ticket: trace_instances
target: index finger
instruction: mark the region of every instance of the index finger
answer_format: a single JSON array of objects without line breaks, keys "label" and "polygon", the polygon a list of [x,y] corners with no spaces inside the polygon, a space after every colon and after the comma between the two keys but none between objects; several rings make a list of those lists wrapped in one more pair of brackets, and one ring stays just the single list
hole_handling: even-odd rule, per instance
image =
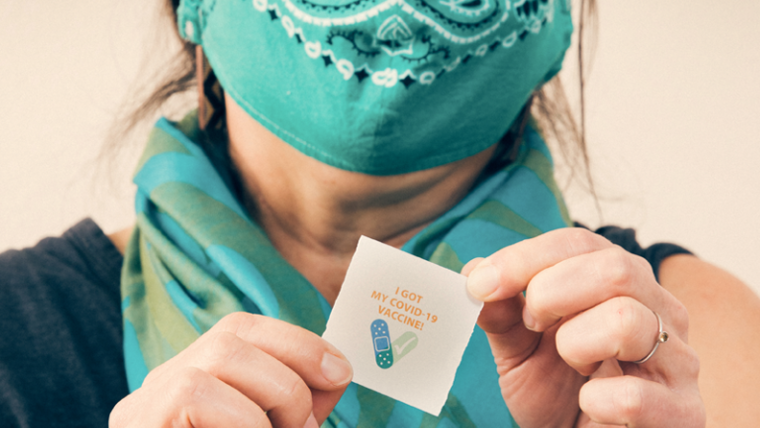
[{"label": "index finger", "polygon": [[232,333],[278,360],[298,375],[312,391],[313,412],[319,422],[325,420],[339,400],[352,378],[353,372],[350,364],[339,350],[316,334],[302,328],[277,319],[244,313],[239,313],[226,316],[212,328]]},{"label": "index finger", "polygon": [[606,239],[586,229],[580,228],[565,228],[555,230],[504,248],[481,261],[468,276],[467,286],[470,293],[479,300],[486,302],[508,299],[525,290],[531,279],[540,272],[566,259],[615,246]]},{"label": "index finger", "polygon": [[342,353],[332,345],[317,335],[305,329],[274,318],[244,313],[237,313],[226,316],[211,329],[220,330],[232,333],[255,346],[278,360],[295,371],[310,387],[326,391],[338,389],[348,384],[352,376],[351,366]]}]

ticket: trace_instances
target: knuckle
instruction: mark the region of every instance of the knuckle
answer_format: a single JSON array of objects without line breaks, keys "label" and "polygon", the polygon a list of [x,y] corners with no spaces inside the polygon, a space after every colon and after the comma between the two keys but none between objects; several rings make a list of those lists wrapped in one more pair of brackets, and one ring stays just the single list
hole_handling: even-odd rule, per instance
[{"label": "knuckle", "polygon": [[265,323],[277,322],[280,321],[260,315],[243,312],[235,312],[224,317],[211,329],[229,332],[239,337],[249,340],[256,338],[259,331],[267,331]]},{"label": "knuckle", "polygon": [[[506,247],[492,254],[476,265],[479,267],[490,266],[494,268],[497,275],[498,282],[501,287],[510,288],[519,282],[528,281],[522,274],[525,270],[525,266],[530,266],[532,261],[527,258],[528,256],[521,246],[515,246],[513,247]],[[517,275],[504,275],[503,272],[509,272]]]},{"label": "knuckle", "polygon": [[149,371],[143,382],[143,385],[149,385],[157,381],[158,378],[162,375],[165,370],[166,362],[165,363]]},{"label": "knuckle", "polygon": [[181,410],[190,406],[205,396],[208,387],[207,380],[207,374],[198,368],[192,367],[184,367],[178,371],[174,380],[172,381],[171,386],[167,391],[169,401],[175,409]]},{"label": "knuckle", "polygon": [[600,269],[603,273],[604,279],[606,283],[616,288],[623,289],[623,294],[631,287],[632,281],[636,277],[637,269],[639,268],[636,256],[629,253],[620,247],[614,247],[604,252],[604,258],[600,261],[603,265]]},{"label": "knuckle", "polygon": [[290,356],[295,356],[304,361],[321,362],[324,352],[331,346],[319,336],[314,333],[299,326],[292,325],[288,325],[280,331],[276,341],[272,341],[273,345],[278,347],[281,352]]},{"label": "knuckle", "polygon": [[588,253],[600,248],[600,247],[604,245],[604,238],[603,238],[592,232],[583,228],[567,228],[569,229],[564,229],[566,234],[565,238],[568,244],[568,247],[573,249],[577,253]]},{"label": "knuckle", "polygon": [[281,394],[288,401],[294,403],[298,403],[298,406],[310,409],[312,408],[312,395],[310,389],[301,378],[296,375],[288,376],[288,379],[284,379],[278,386]]},{"label": "knuckle", "polygon": [[615,395],[614,404],[619,414],[627,421],[634,421],[638,420],[643,410],[643,393],[638,383],[628,380],[622,384]]},{"label": "knuckle", "polygon": [[637,308],[634,303],[630,298],[621,297],[617,297],[610,300],[613,310],[613,321],[612,325],[614,334],[625,343],[636,340],[641,332],[641,320]]},{"label": "knuckle", "polygon": [[679,335],[685,339],[688,337],[689,326],[690,324],[688,311],[685,305],[681,302],[674,298],[674,303],[668,311],[668,317],[670,322],[679,334]]},{"label": "knuckle", "polygon": [[235,312],[225,316],[220,320],[219,320],[215,326],[218,330],[219,329],[226,331],[235,332],[241,327],[255,322],[257,315],[250,314],[243,312]]},{"label": "knuckle", "polygon": [[620,247],[621,252],[627,255],[630,269],[631,278],[636,278],[638,282],[647,281],[652,284],[659,286],[655,278],[653,267],[645,258],[639,255],[630,253]]},{"label": "knuckle", "polygon": [[154,368],[149,371],[143,382],[143,385],[149,385],[164,382],[164,378],[170,376],[174,368],[178,366],[179,355],[177,355]]},{"label": "knuckle", "polygon": [[245,342],[232,333],[224,331],[212,333],[208,339],[209,344],[206,351],[207,363],[207,369],[209,373],[215,376],[219,374],[230,361],[236,359],[243,353],[245,346]]},{"label": "knuckle", "polygon": [[511,251],[512,249],[508,248],[509,251],[501,251],[486,259],[486,263],[490,262],[493,267],[495,267],[499,278],[499,283],[503,283],[505,279],[510,281],[510,278],[501,274],[504,272],[517,272],[519,269],[530,265],[530,260],[528,260],[526,252],[520,251]]}]

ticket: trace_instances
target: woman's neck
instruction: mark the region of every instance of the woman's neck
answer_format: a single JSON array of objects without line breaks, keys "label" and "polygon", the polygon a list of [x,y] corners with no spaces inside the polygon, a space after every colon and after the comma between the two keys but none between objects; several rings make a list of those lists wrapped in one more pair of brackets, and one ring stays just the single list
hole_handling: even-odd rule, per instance
[{"label": "woman's neck", "polygon": [[422,171],[392,176],[374,176],[341,170],[306,156],[281,140],[255,121],[227,97],[227,122],[230,139],[230,154],[241,176],[246,195],[246,206],[264,229],[272,243],[282,256],[313,284],[332,305],[337,295],[360,235],[365,235],[399,248],[420,230],[449,209],[465,196],[490,158],[493,148],[461,161]]}]

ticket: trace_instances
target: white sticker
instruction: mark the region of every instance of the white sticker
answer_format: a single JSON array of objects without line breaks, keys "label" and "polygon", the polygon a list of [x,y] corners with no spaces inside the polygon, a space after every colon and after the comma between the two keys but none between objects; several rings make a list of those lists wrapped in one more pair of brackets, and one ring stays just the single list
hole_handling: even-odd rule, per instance
[{"label": "white sticker", "polygon": [[438,417],[453,384],[456,371],[473,330],[483,304],[470,296],[466,289],[466,277],[442,267],[366,237],[362,236],[331,314],[323,338],[337,347],[347,358],[354,368],[354,382],[429,413]]}]

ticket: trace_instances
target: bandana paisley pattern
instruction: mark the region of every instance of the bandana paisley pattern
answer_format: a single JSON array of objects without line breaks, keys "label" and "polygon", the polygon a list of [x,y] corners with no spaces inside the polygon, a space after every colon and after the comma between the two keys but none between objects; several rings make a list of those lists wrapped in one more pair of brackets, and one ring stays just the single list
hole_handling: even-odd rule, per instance
[{"label": "bandana paisley pattern", "polygon": [[[407,88],[416,83],[429,86],[440,76],[481,57],[512,47],[532,35],[538,35],[544,26],[553,24],[556,2],[565,0],[389,0],[320,1],[300,0],[253,0],[251,7],[262,14],[270,23],[279,23],[281,28],[294,43],[303,46],[303,54],[314,60],[316,66],[332,67],[347,81],[370,82],[382,87],[390,88],[400,84]],[[186,38],[200,43],[195,30],[203,19],[203,10],[199,10],[199,14],[181,25],[181,33]],[[396,65],[389,67],[387,62],[397,58]],[[213,12],[213,2],[204,10]]]}]

